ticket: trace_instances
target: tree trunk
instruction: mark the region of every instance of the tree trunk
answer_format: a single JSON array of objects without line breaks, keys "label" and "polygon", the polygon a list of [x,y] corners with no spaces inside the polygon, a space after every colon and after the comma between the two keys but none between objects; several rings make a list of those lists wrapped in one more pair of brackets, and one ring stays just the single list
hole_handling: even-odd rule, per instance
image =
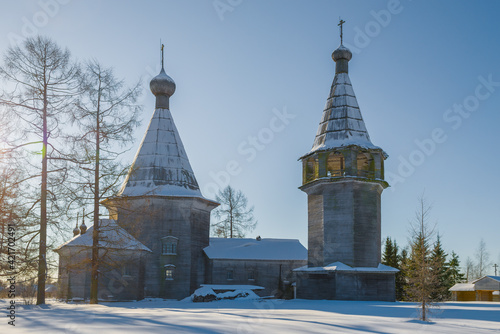
[{"label": "tree trunk", "polygon": [[[99,154],[100,146],[100,95],[99,93],[97,106],[96,139],[96,150],[94,178],[94,220],[92,254],[91,288],[90,303],[93,304],[98,304],[98,275],[99,249],[98,245],[99,239],[99,201],[100,197],[99,182],[99,167],[100,158]],[[99,92],[101,88],[99,85]]]},{"label": "tree trunk", "polygon": [[48,142],[47,119],[47,109],[48,105],[47,96],[47,85],[45,85],[43,95],[44,100],[43,103],[43,113],[42,118],[43,126],[42,130],[43,134],[42,161],[41,184],[41,192],[40,215],[40,238],[39,249],[38,270],[37,293],[37,305],[45,304],[45,292],[46,270],[46,250],[47,228],[47,172],[48,168],[47,163],[47,147]]}]

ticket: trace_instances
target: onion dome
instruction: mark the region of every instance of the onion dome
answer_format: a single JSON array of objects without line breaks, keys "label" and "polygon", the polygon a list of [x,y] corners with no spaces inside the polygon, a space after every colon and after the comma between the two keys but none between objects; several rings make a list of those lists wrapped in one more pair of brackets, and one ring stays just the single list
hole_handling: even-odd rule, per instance
[{"label": "onion dome", "polygon": [[166,96],[170,97],[174,94],[176,87],[174,80],[169,76],[166,73],[163,66],[159,74],[151,80],[150,84],[150,88],[152,92],[155,96]]},{"label": "onion dome", "polygon": [[78,227],[78,223],[77,221],[75,228],[74,227],[73,232],[74,236],[76,236],[80,234],[80,231]]},{"label": "onion dome", "polygon": [[81,234],[85,234],[87,230],[87,227],[83,221],[82,224],[80,226]]},{"label": "onion dome", "polygon": [[340,59],[345,59],[349,62],[352,58],[352,52],[346,47],[342,45],[340,45],[332,54],[332,59],[336,62]]}]

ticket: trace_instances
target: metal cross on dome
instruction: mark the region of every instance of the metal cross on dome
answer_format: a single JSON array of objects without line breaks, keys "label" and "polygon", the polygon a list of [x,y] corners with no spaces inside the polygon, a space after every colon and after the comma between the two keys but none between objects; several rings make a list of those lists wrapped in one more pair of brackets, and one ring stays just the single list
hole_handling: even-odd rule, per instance
[{"label": "metal cross on dome", "polygon": [[339,22],[338,26],[340,26],[340,31],[341,45],[343,45],[343,24],[346,22],[339,17]]}]

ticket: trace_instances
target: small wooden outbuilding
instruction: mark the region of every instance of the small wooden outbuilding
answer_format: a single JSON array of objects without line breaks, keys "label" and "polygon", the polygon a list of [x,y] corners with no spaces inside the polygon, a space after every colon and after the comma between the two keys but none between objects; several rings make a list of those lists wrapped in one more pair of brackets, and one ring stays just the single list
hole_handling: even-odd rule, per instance
[{"label": "small wooden outbuilding", "polygon": [[485,276],[470,283],[459,283],[454,285],[450,290],[452,293],[452,300],[457,301],[500,301],[500,276]]}]

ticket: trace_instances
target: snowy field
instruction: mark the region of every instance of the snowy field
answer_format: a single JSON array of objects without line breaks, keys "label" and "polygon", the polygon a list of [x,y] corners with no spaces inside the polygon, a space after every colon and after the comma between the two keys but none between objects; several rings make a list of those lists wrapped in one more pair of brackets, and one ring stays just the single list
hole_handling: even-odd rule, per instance
[{"label": "snowy field", "polygon": [[[416,306],[412,303],[289,300],[250,300],[218,301],[207,303],[196,303],[181,301],[162,301],[158,300],[134,302],[105,303],[95,306],[83,304],[66,304],[50,300],[46,306],[16,306],[16,327],[7,325],[8,317],[2,316],[0,327],[0,333],[187,333],[451,333],[455,334],[500,333],[500,303],[456,303],[452,302],[441,304],[431,312],[432,322],[426,323],[416,320]],[[5,315],[8,304],[6,300],[0,300],[0,305]]]}]

